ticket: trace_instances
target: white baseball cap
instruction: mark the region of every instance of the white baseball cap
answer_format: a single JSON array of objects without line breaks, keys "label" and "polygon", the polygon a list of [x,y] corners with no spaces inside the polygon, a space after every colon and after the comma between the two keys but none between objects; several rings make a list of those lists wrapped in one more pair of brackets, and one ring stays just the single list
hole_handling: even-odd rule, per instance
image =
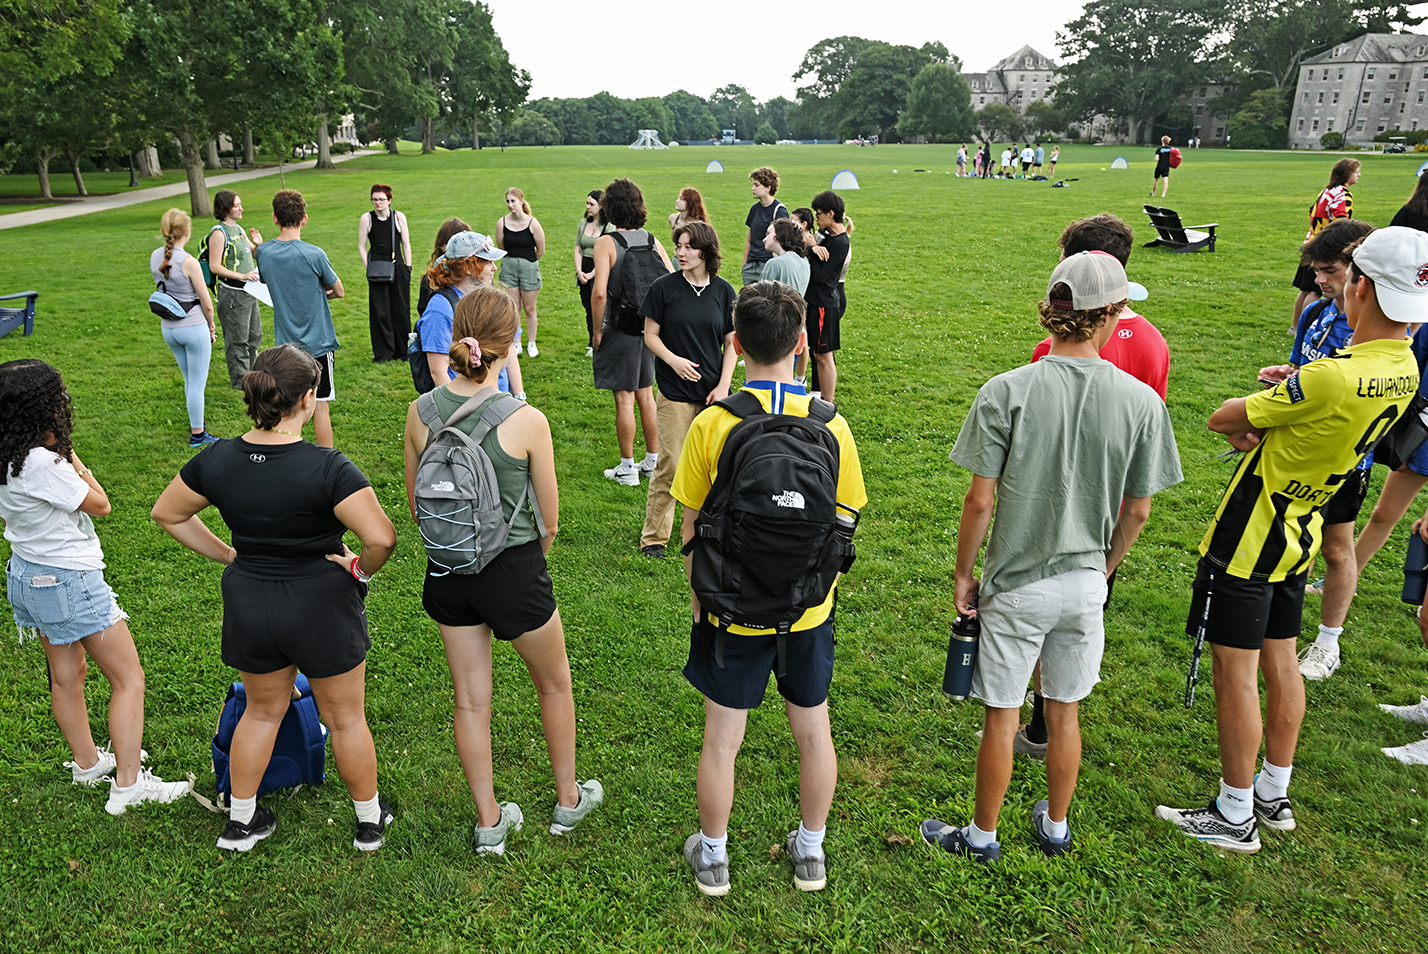
[{"label": "white baseball cap", "polygon": [[[1123,267],[1118,259],[1104,251],[1088,250],[1066,256],[1053,272],[1048,283],[1048,302],[1055,308],[1070,311],[1079,311],[1097,308],[1127,300],[1145,300],[1149,295],[1144,286],[1128,281]],[[1073,293],[1071,301],[1051,298],[1051,291],[1059,282],[1068,285]]]},{"label": "white baseball cap", "polygon": [[1353,251],[1353,264],[1358,273],[1372,279],[1380,308],[1392,321],[1408,323],[1428,320],[1428,235],[1414,228],[1389,226],[1370,233]]}]

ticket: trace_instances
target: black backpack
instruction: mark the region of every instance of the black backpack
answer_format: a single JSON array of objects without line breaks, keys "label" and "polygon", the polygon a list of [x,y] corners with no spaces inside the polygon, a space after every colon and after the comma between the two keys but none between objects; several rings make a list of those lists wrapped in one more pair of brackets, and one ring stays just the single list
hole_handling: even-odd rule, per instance
[{"label": "black backpack", "polygon": [[669,273],[658,251],[653,234],[649,234],[648,243],[642,246],[630,246],[619,231],[611,233],[614,242],[626,250],[621,268],[621,293],[614,303],[615,307],[613,324],[616,329],[628,335],[641,335],[644,329],[644,320],[638,313],[650,288],[656,280]]},{"label": "black backpack", "polygon": [[[409,337],[408,358],[415,389],[419,395],[428,393],[437,386],[432,378],[425,353],[422,349],[419,331],[413,331]],[[449,302],[454,312],[459,296],[451,287],[443,287],[436,292]]]},{"label": "black backpack", "polygon": [[836,500],[840,458],[839,442],[827,426],[837,411],[833,404],[814,397],[807,417],[766,412],[755,395],[742,391],[716,403],[741,419],[728,434],[719,458],[717,475],[696,520],[694,535],[682,552],[692,556],[691,585],[702,607],[719,621],[714,649],[716,662],[722,669],[722,638],[729,625],[776,630],[778,637],[778,674],[786,675],[784,644],[792,626],[808,610],[824,603],[840,572],[847,572],[856,556],[852,539],[859,513]]}]

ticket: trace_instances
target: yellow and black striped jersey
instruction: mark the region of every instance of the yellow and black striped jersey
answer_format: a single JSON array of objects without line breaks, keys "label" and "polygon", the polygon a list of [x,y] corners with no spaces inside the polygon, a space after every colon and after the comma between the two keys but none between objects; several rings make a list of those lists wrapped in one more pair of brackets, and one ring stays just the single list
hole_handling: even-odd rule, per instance
[{"label": "yellow and black striped jersey", "polygon": [[1373,445],[1395,422],[1419,389],[1419,374],[1407,339],[1380,339],[1345,348],[1335,356],[1310,362],[1279,386],[1247,397],[1246,414],[1254,427],[1266,429],[1262,442],[1242,459],[1199,546],[1201,554],[1233,576],[1272,583],[1304,572],[1311,566],[1321,543],[1322,518],[1319,511]]}]

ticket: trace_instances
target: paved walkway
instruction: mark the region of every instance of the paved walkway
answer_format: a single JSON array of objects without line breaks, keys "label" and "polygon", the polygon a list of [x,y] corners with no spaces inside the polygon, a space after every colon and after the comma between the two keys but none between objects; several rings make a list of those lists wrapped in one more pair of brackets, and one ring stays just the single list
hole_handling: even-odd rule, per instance
[{"label": "paved walkway", "polygon": [[[111,195],[86,197],[43,208],[0,215],[0,230],[47,222],[187,194],[189,190],[186,181],[156,187],[136,189]],[[224,174],[206,176],[205,183],[208,188],[220,187],[239,182],[279,174],[279,168],[274,166]],[[332,161],[339,163],[359,156],[383,154],[381,150],[363,150],[358,152],[334,156]],[[316,167],[316,159],[282,167],[282,172],[308,170]]]}]

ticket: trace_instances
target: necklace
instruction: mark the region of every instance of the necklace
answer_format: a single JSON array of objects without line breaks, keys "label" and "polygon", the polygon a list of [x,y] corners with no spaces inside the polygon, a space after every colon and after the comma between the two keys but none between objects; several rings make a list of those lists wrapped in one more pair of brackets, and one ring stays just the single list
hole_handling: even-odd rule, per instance
[{"label": "necklace", "polygon": [[283,434],[301,439],[302,436],[300,432],[294,432],[278,428],[269,428],[265,429],[271,433]]},{"label": "necklace", "polygon": [[707,278],[703,285],[697,285],[690,279],[687,273],[684,276],[686,281],[695,293],[697,298],[702,297],[703,291],[707,290],[711,283]]}]

